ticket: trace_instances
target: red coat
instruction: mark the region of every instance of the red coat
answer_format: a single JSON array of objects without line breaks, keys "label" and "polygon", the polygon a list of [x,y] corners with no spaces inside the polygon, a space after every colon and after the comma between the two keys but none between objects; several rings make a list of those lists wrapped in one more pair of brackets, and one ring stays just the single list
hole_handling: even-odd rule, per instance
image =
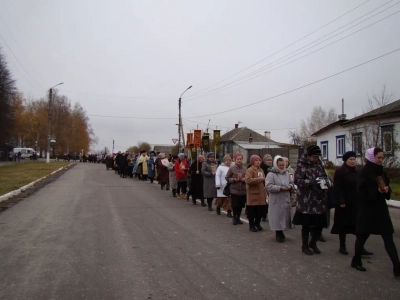
[{"label": "red coat", "polygon": [[[188,162],[186,160],[182,160],[182,161],[180,159],[176,160],[174,167],[175,173],[176,171],[176,180],[183,179],[187,178],[187,174],[189,166],[188,167]],[[185,170],[182,170],[180,166],[181,164],[182,163],[185,165]]]}]

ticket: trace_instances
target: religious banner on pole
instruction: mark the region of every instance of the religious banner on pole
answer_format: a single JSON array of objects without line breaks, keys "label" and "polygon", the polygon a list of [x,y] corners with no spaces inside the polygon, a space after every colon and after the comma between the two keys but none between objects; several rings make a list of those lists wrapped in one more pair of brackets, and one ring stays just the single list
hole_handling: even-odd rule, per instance
[{"label": "religious banner on pole", "polygon": [[197,159],[197,150],[194,144],[192,144],[194,143],[190,144],[190,149],[192,160]]},{"label": "religious banner on pole", "polygon": [[209,139],[209,135],[208,133],[204,133],[202,137],[202,147],[203,151],[208,152],[210,151]]},{"label": "religious banner on pole", "polygon": [[215,148],[219,148],[220,144],[221,137],[220,134],[220,130],[214,130],[213,135],[214,144]]},{"label": "religious banner on pole", "polygon": [[186,148],[190,148],[190,144],[193,144],[193,134],[191,133],[187,133],[187,135]]},{"label": "religious banner on pole", "polygon": [[193,142],[196,148],[199,148],[201,146],[202,140],[201,134],[201,130],[194,130]]}]

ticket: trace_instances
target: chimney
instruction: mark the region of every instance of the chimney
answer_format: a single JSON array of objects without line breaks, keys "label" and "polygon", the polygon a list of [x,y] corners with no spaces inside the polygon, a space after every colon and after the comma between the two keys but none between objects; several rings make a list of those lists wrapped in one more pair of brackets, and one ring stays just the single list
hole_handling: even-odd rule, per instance
[{"label": "chimney", "polygon": [[238,128],[239,124],[235,124],[235,128]]},{"label": "chimney", "polygon": [[253,138],[252,137],[251,133],[250,132],[249,139],[249,143],[252,143]]},{"label": "chimney", "polygon": [[266,138],[270,139],[271,137],[271,132],[269,131],[265,131],[264,133]]},{"label": "chimney", "polygon": [[338,119],[341,120],[346,120],[347,115],[345,114],[344,113],[344,100],[342,97],[342,114],[338,115]]}]

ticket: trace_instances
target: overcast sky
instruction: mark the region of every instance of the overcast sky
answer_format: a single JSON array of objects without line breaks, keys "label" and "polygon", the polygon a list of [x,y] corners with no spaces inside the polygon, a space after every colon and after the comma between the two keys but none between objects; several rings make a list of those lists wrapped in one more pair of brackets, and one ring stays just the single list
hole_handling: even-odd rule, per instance
[{"label": "overcast sky", "polygon": [[[288,142],[288,129],[298,127],[301,119],[305,119],[314,106],[333,107],[340,114],[341,98],[345,98],[345,113],[350,117],[361,113],[367,103],[368,93],[378,92],[384,83],[394,94],[393,100],[400,99],[400,50],[341,74],[295,91],[290,91],[343,71],[400,48],[400,1],[360,0],[276,0],[244,1],[235,0],[169,1],[103,0],[0,0],[0,43],[18,87],[26,96],[36,98],[45,97],[46,90],[60,82],[65,82],[57,91],[68,96],[72,102],[79,102],[86,110],[99,141],[95,149],[111,148],[114,138],[117,152],[144,140],[152,144],[172,144],[172,138],[177,138],[178,98],[188,86],[194,85],[182,98],[182,113],[185,132],[195,128],[205,129],[210,119],[210,129],[230,130],[238,122],[261,133],[270,130],[272,139],[281,142]],[[226,111],[265,99],[269,100],[230,112]]]}]

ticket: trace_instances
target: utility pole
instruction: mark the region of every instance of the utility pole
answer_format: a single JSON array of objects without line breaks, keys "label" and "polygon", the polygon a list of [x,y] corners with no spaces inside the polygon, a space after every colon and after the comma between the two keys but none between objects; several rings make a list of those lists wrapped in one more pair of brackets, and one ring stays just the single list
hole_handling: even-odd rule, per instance
[{"label": "utility pole", "polygon": [[50,143],[51,125],[51,112],[52,94],[52,88],[50,88],[49,93],[49,99],[48,116],[48,128],[47,141],[47,145],[46,162],[49,163],[50,161]]},{"label": "utility pole", "polygon": [[[179,98],[178,104],[179,112],[178,129],[178,145],[179,153],[181,150],[181,135],[184,142],[183,133],[182,123],[181,112],[181,101],[182,95],[189,89],[193,87],[191,86],[189,86],[181,95]],[[183,146],[184,148],[184,145]]]}]

